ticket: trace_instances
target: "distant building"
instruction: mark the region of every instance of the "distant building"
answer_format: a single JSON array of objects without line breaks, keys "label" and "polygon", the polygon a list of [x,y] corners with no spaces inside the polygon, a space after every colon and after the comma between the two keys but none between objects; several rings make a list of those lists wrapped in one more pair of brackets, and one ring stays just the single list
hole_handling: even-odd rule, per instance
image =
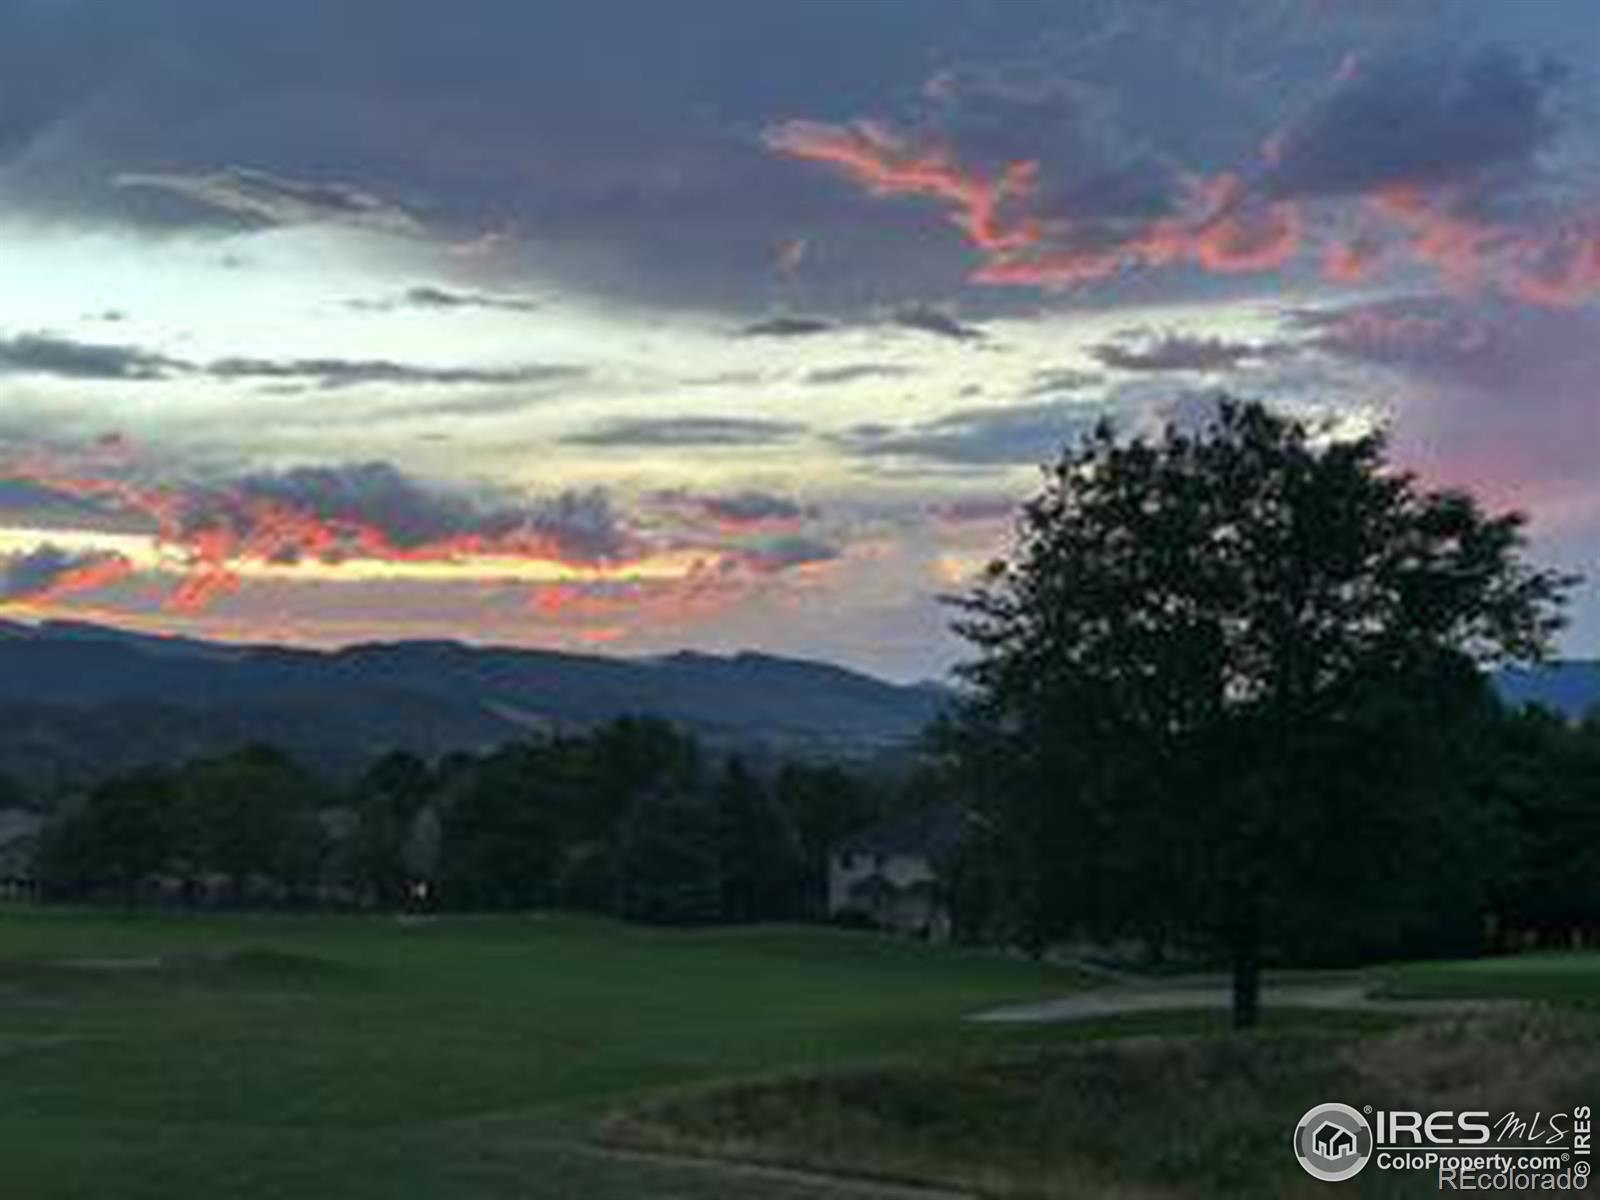
[{"label": "distant building", "polygon": [[34,859],[42,818],[28,810],[13,808],[0,808],[0,900],[23,898],[33,895],[36,888],[34,869]]},{"label": "distant building", "polygon": [[846,837],[834,845],[829,857],[828,910],[831,917],[861,916],[885,929],[943,940],[951,935],[951,918],[937,865],[956,850],[963,836],[964,816],[959,806],[951,803],[891,819]]}]

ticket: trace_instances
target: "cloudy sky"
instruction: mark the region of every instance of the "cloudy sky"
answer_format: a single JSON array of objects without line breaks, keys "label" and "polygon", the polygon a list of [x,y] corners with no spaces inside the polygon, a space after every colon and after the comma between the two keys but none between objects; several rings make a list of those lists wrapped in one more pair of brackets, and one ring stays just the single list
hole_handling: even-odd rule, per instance
[{"label": "cloudy sky", "polygon": [[[627,653],[746,647],[832,659],[905,679],[939,674],[958,653],[938,602],[1005,542],[1011,508],[1061,441],[1107,414],[1131,431],[1202,413],[1219,388],[1360,426],[1387,421],[1400,459],[1431,483],[1464,485],[1529,513],[1540,559],[1591,572],[1600,549],[1600,89],[1600,11],[1591,0],[683,0],[276,0],[0,0],[0,617],[72,617],[219,637],[320,643],[419,635]],[[1600,655],[1600,604],[1591,585],[1577,603],[1566,651]]]}]

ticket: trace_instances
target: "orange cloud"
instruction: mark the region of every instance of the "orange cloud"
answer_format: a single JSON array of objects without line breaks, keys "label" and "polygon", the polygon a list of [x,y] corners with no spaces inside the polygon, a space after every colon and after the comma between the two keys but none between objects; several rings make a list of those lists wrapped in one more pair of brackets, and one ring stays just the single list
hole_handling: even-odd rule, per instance
[{"label": "orange cloud", "polygon": [[1329,242],[1324,249],[1322,264],[1323,276],[1331,282],[1347,284],[1359,283],[1369,278],[1385,257],[1385,247],[1381,240],[1369,234],[1362,234],[1349,239]]},{"label": "orange cloud", "polygon": [[1586,302],[1600,294],[1600,216],[1570,222],[1543,238],[1522,243],[1517,252],[1515,266],[1508,285],[1514,293],[1529,301],[1552,306],[1571,306]]},{"label": "orange cloud", "polygon": [[1155,219],[1118,242],[1102,247],[1057,246],[1046,240],[1024,251],[998,255],[973,275],[977,282],[1059,287],[1096,281],[1132,268],[1191,265],[1216,273],[1258,272],[1281,268],[1299,252],[1304,226],[1298,206],[1290,202],[1264,202],[1250,195],[1239,177],[1227,173],[1190,179],[1188,209],[1179,215]]},{"label": "orange cloud", "polygon": [[1548,231],[1528,232],[1467,213],[1461,197],[1449,190],[1406,185],[1384,188],[1368,198],[1370,209],[1398,226],[1409,236],[1405,247],[1415,259],[1438,270],[1449,286],[1465,291],[1492,284],[1527,302],[1548,306],[1575,306],[1600,296],[1600,218],[1591,213],[1570,215],[1550,223]]},{"label": "orange cloud", "polygon": [[[1191,177],[1182,211],[1107,233],[1064,213],[1042,211],[1039,162],[1030,158],[983,170],[963,162],[952,147],[869,119],[842,125],[793,120],[769,131],[765,140],[773,151],[834,169],[876,197],[921,197],[939,203],[983,259],[971,277],[980,284],[1065,288],[1103,280],[1131,270],[1186,265],[1216,273],[1264,272],[1283,268],[1297,256],[1309,233],[1306,201],[1265,194],[1233,172]],[[1551,232],[1529,232],[1474,214],[1464,185],[1395,181],[1373,189],[1360,199],[1368,213],[1400,234],[1392,244],[1373,232],[1322,243],[1322,272],[1330,282],[1361,283],[1381,264],[1401,256],[1436,270],[1451,288],[1465,289],[1491,285],[1538,305],[1576,305],[1600,296],[1600,217],[1562,219]],[[1264,154],[1270,164],[1280,145],[1270,138]]]},{"label": "orange cloud", "polygon": [[1022,211],[1036,189],[1037,162],[1013,162],[992,177],[962,168],[951,151],[938,147],[918,147],[880,122],[863,120],[844,125],[792,120],[767,132],[767,145],[781,153],[835,167],[876,195],[919,196],[943,201],[954,208],[952,219],[975,245],[986,251],[998,252],[1030,245],[1041,236],[1037,223]]},{"label": "orange cloud", "polygon": [[[719,610],[776,576],[800,578],[839,553],[830,544],[793,535],[745,543],[718,540],[729,533],[780,529],[808,511],[784,499],[751,492],[700,501],[708,519],[690,537],[648,538],[637,532],[595,531],[580,524],[593,513],[557,506],[549,528],[541,527],[543,509],[528,518],[496,510],[481,516],[482,530],[437,532],[465,519],[456,508],[444,509],[425,537],[399,513],[382,518],[399,523],[390,529],[355,500],[342,507],[326,494],[302,503],[275,478],[226,486],[153,485],[112,474],[117,467],[98,447],[75,457],[36,450],[0,456],[0,480],[23,481],[54,494],[86,500],[108,513],[147,521],[154,569],[178,569],[182,576],[163,602],[168,612],[194,614],[242,587],[247,578],[306,568],[372,579],[376,563],[386,578],[424,574],[427,578],[571,579],[573,588],[542,582],[532,594],[530,610],[552,619],[598,603],[611,615],[624,608],[641,617],[695,615]],[[108,561],[62,578],[40,602],[115,582],[135,568],[125,556],[116,554],[117,566]],[[589,542],[604,546],[598,558]],[[555,521],[566,518],[576,533]]]},{"label": "orange cloud", "polygon": [[[318,511],[307,505],[255,493],[243,486],[214,487],[148,485],[103,473],[104,454],[93,452],[75,460],[37,450],[0,458],[0,479],[26,482],[59,495],[88,501],[110,512],[149,520],[158,549],[176,554],[185,576],[165,602],[173,611],[194,612],[241,586],[240,568],[250,566],[279,567],[310,562],[331,566],[358,561],[385,563],[460,563],[481,558],[588,568],[596,565],[571,553],[558,538],[529,526],[484,533],[465,533],[404,542],[370,519],[352,513]],[[644,546],[634,546],[615,566],[637,563],[648,555]]]},{"label": "orange cloud", "polygon": [[91,556],[80,562],[64,567],[51,578],[32,589],[9,596],[5,602],[31,608],[44,608],[51,607],[76,594],[100,590],[122,581],[134,572],[134,565],[121,554],[109,553]]},{"label": "orange cloud", "polygon": [[1191,180],[1189,209],[1180,216],[1157,218],[1115,240],[1095,245],[1077,244],[1071,214],[1046,217],[1039,212],[1039,164],[1033,160],[1014,161],[988,173],[963,165],[951,148],[920,144],[876,121],[859,121],[843,126],[794,120],[769,131],[766,143],[777,152],[834,168],[875,195],[923,197],[945,203],[955,224],[987,259],[972,275],[980,283],[1061,287],[1099,280],[1131,268],[1186,263],[1214,272],[1250,272],[1280,268],[1296,254],[1303,234],[1298,206],[1288,201],[1264,201],[1252,196],[1238,176],[1223,174]]}]

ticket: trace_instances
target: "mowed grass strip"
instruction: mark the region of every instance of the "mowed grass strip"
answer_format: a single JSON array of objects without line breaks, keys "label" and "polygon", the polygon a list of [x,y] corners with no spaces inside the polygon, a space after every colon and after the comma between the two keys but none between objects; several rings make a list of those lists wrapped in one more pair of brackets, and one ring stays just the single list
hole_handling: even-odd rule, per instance
[{"label": "mowed grass strip", "polygon": [[1381,993],[1401,997],[1471,997],[1521,999],[1573,1005],[1600,1007],[1600,951],[1534,953],[1467,960],[1410,963],[1383,969],[1374,975]]},{"label": "mowed grass strip", "polygon": [[[646,1102],[603,1123],[603,1135],[627,1145],[742,1159],[955,1188],[1006,1199],[1323,1196],[1326,1186],[1301,1172],[1288,1145],[1295,1121],[1310,1107],[1331,1100],[1378,1107],[1555,1110],[1592,1102],[1600,1086],[1600,1021],[1573,1011],[1545,1010],[1508,1017],[1393,1026],[1384,1032],[1307,1032],[1306,1018],[1250,1035],[1162,1036],[1097,1040],[1018,1052],[959,1055],[939,1061],[716,1085]],[[1413,1197],[1434,1184],[1417,1176],[1373,1172],[1362,1178],[1361,1195]]]},{"label": "mowed grass strip", "polygon": [[[1072,972],[860,934],[787,928],[668,932],[565,917],[404,920],[389,918],[183,915],[10,908],[0,914],[0,1197],[67,1197],[392,1198],[727,1196],[726,1179],[602,1158],[582,1144],[594,1117],[656,1090],[722,1078],[894,1058],[936,1058],[967,1046],[1003,1046],[1056,1033],[975,1026],[959,1018],[986,1005],[1059,994],[1082,983]],[[761,1199],[815,1191],[751,1179],[736,1193]]]}]

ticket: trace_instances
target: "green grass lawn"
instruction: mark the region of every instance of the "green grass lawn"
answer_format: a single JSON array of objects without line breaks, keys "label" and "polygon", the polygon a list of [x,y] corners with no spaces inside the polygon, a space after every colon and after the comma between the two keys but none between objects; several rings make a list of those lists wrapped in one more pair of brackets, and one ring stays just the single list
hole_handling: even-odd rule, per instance
[{"label": "green grass lawn", "polygon": [[[1389,1072],[1412,1056],[1437,1078],[1433,1057],[1402,1041],[1392,1016],[1282,1012],[1255,1038],[1227,1038],[1224,1013],[1162,1013],[1043,1028],[974,1025],[958,1018],[982,1006],[1056,996],[1083,983],[1070,972],[856,933],[781,928],[669,932],[557,916],[409,921],[377,917],[224,916],[0,908],[0,1197],[24,1200],[260,1200],[643,1198],[789,1200],[828,1194],[815,1185],[608,1156],[589,1137],[598,1125],[639,1145],[981,1184],[999,1194],[1076,1194],[1123,1175],[1150,1194],[1232,1194],[1281,1185],[1283,1124],[1326,1091],[1359,1083],[1363,1061]],[[1583,998],[1596,992],[1600,956],[1534,956],[1472,963],[1414,964],[1379,973],[1397,991]],[[1122,1129],[1178,1128],[1178,1143],[1118,1142]],[[1449,1043],[1469,1050],[1456,1076],[1493,1061],[1466,1033]],[[1210,1092],[1180,1082],[1196,1071],[1216,1085]],[[1175,1177],[1205,1186],[1169,1191]]]},{"label": "green grass lawn", "polygon": [[[974,1026],[957,1018],[986,1004],[1058,994],[1078,983],[1068,972],[858,934],[792,929],[662,932],[568,918],[445,919],[409,923],[390,918],[165,915],[0,908],[0,1196],[34,1200],[349,1198],[725,1197],[728,1181],[691,1171],[610,1160],[584,1146],[584,1134],[601,1113],[658,1089],[720,1078],[901,1056],[926,1060],[961,1048],[997,1047],[1053,1033]],[[748,1180],[739,1192],[752,1198],[817,1195],[816,1189]]]},{"label": "green grass lawn", "polygon": [[1409,963],[1376,971],[1375,978],[1383,991],[1396,996],[1457,996],[1524,999],[1600,1007],[1600,952],[1534,953],[1469,960]]}]

